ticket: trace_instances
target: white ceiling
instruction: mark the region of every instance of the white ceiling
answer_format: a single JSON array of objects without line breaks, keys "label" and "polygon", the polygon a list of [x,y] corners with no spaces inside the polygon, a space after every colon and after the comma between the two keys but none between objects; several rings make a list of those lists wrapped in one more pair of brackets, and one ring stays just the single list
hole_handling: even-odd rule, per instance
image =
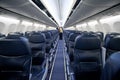
[{"label": "white ceiling", "polygon": [[59,19],[60,14],[59,16],[60,13],[59,10],[59,5],[58,0],[41,0],[41,1],[43,4],[47,9],[56,21],[59,25],[60,20]]},{"label": "white ceiling", "polygon": [[59,25],[60,26],[64,26],[65,23],[74,5],[76,1],[77,0],[40,0],[44,5],[53,17]]},{"label": "white ceiling", "polygon": [[[79,23],[83,20],[98,13],[111,7],[119,3],[120,3],[120,0],[81,0],[81,2],[70,17],[66,23],[66,18],[67,20],[69,13],[70,15],[71,7],[72,9],[74,2],[77,0],[41,0],[44,4],[48,10],[54,18],[58,24],[63,26],[65,22],[65,26],[63,27],[68,27]],[[40,21],[40,22],[50,26],[54,26],[55,27],[57,26],[55,22],[52,21],[54,20],[52,20],[40,10],[41,9],[36,8],[36,6],[31,3],[30,0],[0,0],[0,7],[2,7],[9,10],[23,15],[34,19]],[[46,1],[49,3],[44,3]]]}]

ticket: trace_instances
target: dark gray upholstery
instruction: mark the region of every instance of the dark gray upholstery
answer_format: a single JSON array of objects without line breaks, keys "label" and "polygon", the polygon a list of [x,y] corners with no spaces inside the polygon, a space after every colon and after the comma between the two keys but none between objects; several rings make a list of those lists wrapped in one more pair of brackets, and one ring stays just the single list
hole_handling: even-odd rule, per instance
[{"label": "dark gray upholstery", "polygon": [[14,33],[10,33],[12,34],[8,34],[6,37],[6,39],[17,39],[21,37],[25,37],[23,35]]},{"label": "dark gray upholstery", "polygon": [[33,57],[32,64],[33,65],[40,65],[44,62],[45,58],[45,51],[46,45],[45,40],[46,42],[45,36],[41,33],[37,34],[33,34],[30,36],[29,37],[29,41],[32,52]]},{"label": "dark gray upholstery", "polygon": [[6,37],[5,36],[5,35],[1,33],[0,34],[0,38]]},{"label": "dark gray upholstery", "polygon": [[46,53],[49,53],[51,48],[52,48],[52,38],[50,32],[43,32],[45,36],[46,40]]},{"label": "dark gray upholstery", "polygon": [[32,65],[31,60],[32,60],[30,46],[29,48],[28,40],[24,38],[20,38],[18,39],[4,39],[0,40],[0,77],[1,77],[0,79],[7,80],[29,80],[31,69],[31,63]]},{"label": "dark gray upholstery", "polygon": [[79,39],[77,38],[75,45],[76,50],[77,49],[84,50],[90,50],[99,49],[101,47],[101,43],[99,39],[94,37],[82,37]]},{"label": "dark gray upholstery", "polygon": [[102,72],[101,80],[120,80],[120,52],[116,52],[114,53],[107,59],[106,63]]},{"label": "dark gray upholstery", "polygon": [[111,54],[115,52],[120,51],[120,44],[119,46],[120,42],[120,35],[111,35],[113,36],[108,36],[105,41],[106,54],[106,58],[108,58]]},{"label": "dark gray upholstery", "polygon": [[68,50],[69,57],[71,62],[73,61],[73,56],[74,50],[75,40],[78,35],[80,35],[80,33],[71,33],[71,35],[69,37]]},{"label": "dark gray upholstery", "polygon": [[108,43],[106,47],[107,48],[114,50],[116,50],[120,51],[120,36],[115,36],[115,37],[108,41]]},{"label": "dark gray upholstery", "polygon": [[104,38],[104,33],[102,32],[96,32],[95,34],[99,36],[101,40],[102,42]]},{"label": "dark gray upholstery", "polygon": [[75,41],[75,45],[73,57],[74,59],[72,67],[73,65],[73,69],[75,73],[76,79],[91,80],[97,80],[99,79],[102,65],[101,58],[102,51],[101,48],[101,41],[99,37],[91,34],[84,34],[82,35],[77,37]]},{"label": "dark gray upholstery", "polygon": [[29,41],[32,43],[44,43],[45,42],[45,38],[43,34],[37,34],[39,35],[34,34],[29,37]]}]

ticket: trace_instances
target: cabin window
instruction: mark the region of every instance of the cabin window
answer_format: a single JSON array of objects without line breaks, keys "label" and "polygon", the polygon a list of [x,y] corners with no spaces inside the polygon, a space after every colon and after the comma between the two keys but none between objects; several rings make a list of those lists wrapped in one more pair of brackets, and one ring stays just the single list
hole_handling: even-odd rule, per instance
[{"label": "cabin window", "polygon": [[113,28],[116,30],[114,31],[120,32],[120,22],[115,22],[113,26]]},{"label": "cabin window", "polygon": [[5,24],[1,22],[0,23],[0,32],[3,32],[4,27],[5,29]]},{"label": "cabin window", "polygon": [[106,33],[111,32],[111,28],[109,24],[104,23],[103,25],[102,23],[102,26],[104,30]]},{"label": "cabin window", "polygon": [[15,24],[11,24],[9,27],[8,33],[9,32],[15,32],[17,25]]},{"label": "cabin window", "polygon": [[26,28],[25,27],[24,25],[19,25],[17,29],[18,32],[24,32],[22,31]]}]

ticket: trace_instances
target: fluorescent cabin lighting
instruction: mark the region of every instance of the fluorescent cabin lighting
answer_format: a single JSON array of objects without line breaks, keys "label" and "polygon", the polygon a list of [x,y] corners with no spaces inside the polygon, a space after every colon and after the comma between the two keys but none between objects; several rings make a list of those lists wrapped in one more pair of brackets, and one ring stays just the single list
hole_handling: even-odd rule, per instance
[{"label": "fluorescent cabin lighting", "polygon": [[119,20],[120,20],[120,15],[115,15],[117,16],[111,16],[107,18],[101,19],[100,22],[103,23],[113,22]]},{"label": "fluorescent cabin lighting", "polygon": [[0,21],[3,22],[15,23],[16,24],[20,22],[20,20],[10,17],[6,16],[0,16]]},{"label": "fluorescent cabin lighting", "polygon": [[22,21],[22,23],[20,24],[28,26],[32,26],[33,23],[26,21]]},{"label": "fluorescent cabin lighting", "polygon": [[76,25],[76,27],[86,27],[88,25],[85,23],[80,24]]},{"label": "fluorescent cabin lighting", "polygon": [[84,23],[80,25],[83,27],[86,27],[87,25],[88,24]]},{"label": "fluorescent cabin lighting", "polygon": [[61,17],[62,25],[63,27],[65,23],[74,5],[76,1],[77,0],[61,0],[61,12],[60,10]]},{"label": "fluorescent cabin lighting", "polygon": [[55,30],[56,28],[50,26],[49,25],[48,30]]},{"label": "fluorescent cabin lighting", "polygon": [[39,27],[41,25],[37,23],[34,23],[35,28],[36,27]]},{"label": "fluorescent cabin lighting", "polygon": [[50,13],[59,25],[60,25],[59,14],[58,5],[57,0],[40,0]]},{"label": "fluorescent cabin lighting", "polygon": [[69,30],[74,30],[76,29],[72,26],[65,29]]},{"label": "fluorescent cabin lighting", "polygon": [[41,24],[40,27],[46,28],[46,25]]},{"label": "fluorescent cabin lighting", "polygon": [[77,0],[40,0],[44,5],[53,17],[56,21],[60,27],[64,26],[65,23],[74,5],[76,1]]},{"label": "fluorescent cabin lighting", "polygon": [[87,23],[89,24],[87,25],[93,26],[99,23],[96,21],[92,21]]}]

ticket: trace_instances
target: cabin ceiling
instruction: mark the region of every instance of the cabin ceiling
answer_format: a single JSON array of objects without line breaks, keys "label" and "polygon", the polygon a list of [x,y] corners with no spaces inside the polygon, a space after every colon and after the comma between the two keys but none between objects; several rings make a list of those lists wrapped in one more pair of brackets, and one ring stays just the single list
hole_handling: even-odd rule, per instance
[{"label": "cabin ceiling", "polygon": [[76,0],[40,0],[46,8],[56,21],[59,26],[63,27],[72,9],[76,2]]},{"label": "cabin ceiling", "polygon": [[[64,26],[65,27],[67,27],[72,26],[81,22],[82,20],[87,19],[87,18],[96,14],[111,7],[120,3],[120,0],[81,0],[79,4],[68,19]],[[55,27],[58,26],[57,24],[46,15],[32,4],[30,1],[31,0],[0,0],[0,7],[4,8],[17,13],[34,19],[40,21],[40,22],[45,24],[51,26]]]}]

